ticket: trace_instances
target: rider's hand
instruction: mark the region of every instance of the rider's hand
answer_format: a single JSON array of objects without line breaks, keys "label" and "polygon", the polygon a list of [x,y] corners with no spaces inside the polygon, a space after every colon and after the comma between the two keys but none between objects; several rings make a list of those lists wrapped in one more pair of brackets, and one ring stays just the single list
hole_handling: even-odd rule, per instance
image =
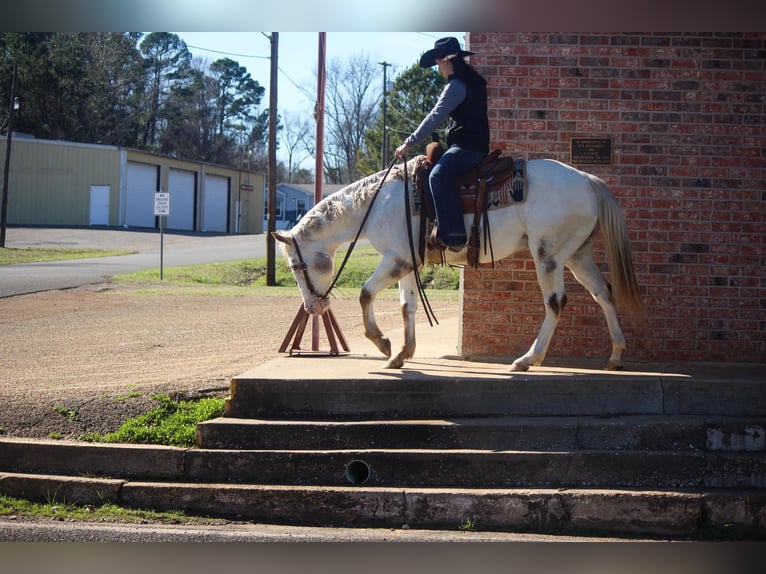
[{"label": "rider's hand", "polygon": [[411,148],[405,144],[401,144],[395,151],[395,155],[397,159],[404,159],[405,157],[406,152]]}]

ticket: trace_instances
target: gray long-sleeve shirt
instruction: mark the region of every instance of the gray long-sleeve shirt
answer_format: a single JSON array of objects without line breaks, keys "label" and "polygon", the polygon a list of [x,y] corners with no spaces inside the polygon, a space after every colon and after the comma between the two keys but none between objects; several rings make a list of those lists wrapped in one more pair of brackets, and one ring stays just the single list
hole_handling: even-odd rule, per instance
[{"label": "gray long-sleeve shirt", "polygon": [[415,131],[410,136],[405,139],[404,144],[409,147],[413,147],[423,140],[436,130],[455,108],[465,99],[467,92],[467,88],[464,82],[460,78],[452,76],[442,90],[436,103],[432,109],[426,116]]}]

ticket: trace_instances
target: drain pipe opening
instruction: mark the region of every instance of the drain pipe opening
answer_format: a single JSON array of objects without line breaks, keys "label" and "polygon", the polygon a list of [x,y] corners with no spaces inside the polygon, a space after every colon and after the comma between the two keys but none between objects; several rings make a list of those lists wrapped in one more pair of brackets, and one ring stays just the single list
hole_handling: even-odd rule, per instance
[{"label": "drain pipe opening", "polygon": [[345,476],[350,484],[364,484],[369,478],[371,474],[370,466],[364,461],[360,460],[352,460],[345,466]]}]

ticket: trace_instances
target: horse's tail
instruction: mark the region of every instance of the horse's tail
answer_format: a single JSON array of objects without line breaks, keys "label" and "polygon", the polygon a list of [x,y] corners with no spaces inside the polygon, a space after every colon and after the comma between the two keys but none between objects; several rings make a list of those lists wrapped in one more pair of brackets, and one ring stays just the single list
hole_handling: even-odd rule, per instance
[{"label": "horse's tail", "polygon": [[593,175],[590,179],[592,189],[597,197],[599,206],[598,221],[605,242],[611,275],[617,302],[631,314],[642,320],[646,318],[646,312],[639,291],[633,264],[631,253],[630,243],[624,218],[617,200],[603,181]]}]

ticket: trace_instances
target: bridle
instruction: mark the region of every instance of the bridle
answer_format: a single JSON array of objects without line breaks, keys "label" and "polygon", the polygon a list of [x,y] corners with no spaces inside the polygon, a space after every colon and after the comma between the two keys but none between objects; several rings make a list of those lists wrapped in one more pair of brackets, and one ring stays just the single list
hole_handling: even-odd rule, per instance
[{"label": "bridle", "polygon": [[329,294],[335,283],[335,279],[328,290],[322,295],[318,292],[311,281],[308,271],[308,266],[303,257],[296,238],[293,235],[292,239],[293,243],[299,263],[296,265],[291,265],[290,268],[293,272],[301,271],[308,290],[311,294],[313,296],[320,300],[325,301],[329,298]]},{"label": "bridle", "polygon": [[335,286],[359,238],[379,192],[395,163],[396,158],[393,158],[389,165],[374,194],[354,239],[350,244],[345,256],[333,279],[332,283],[324,294],[320,294],[316,289],[311,281],[308,272],[308,266],[303,257],[295,236],[292,236],[292,241],[299,261],[298,265],[291,265],[290,267],[293,272],[300,271],[302,272],[306,285],[311,295],[322,301],[327,301],[332,290]]}]

